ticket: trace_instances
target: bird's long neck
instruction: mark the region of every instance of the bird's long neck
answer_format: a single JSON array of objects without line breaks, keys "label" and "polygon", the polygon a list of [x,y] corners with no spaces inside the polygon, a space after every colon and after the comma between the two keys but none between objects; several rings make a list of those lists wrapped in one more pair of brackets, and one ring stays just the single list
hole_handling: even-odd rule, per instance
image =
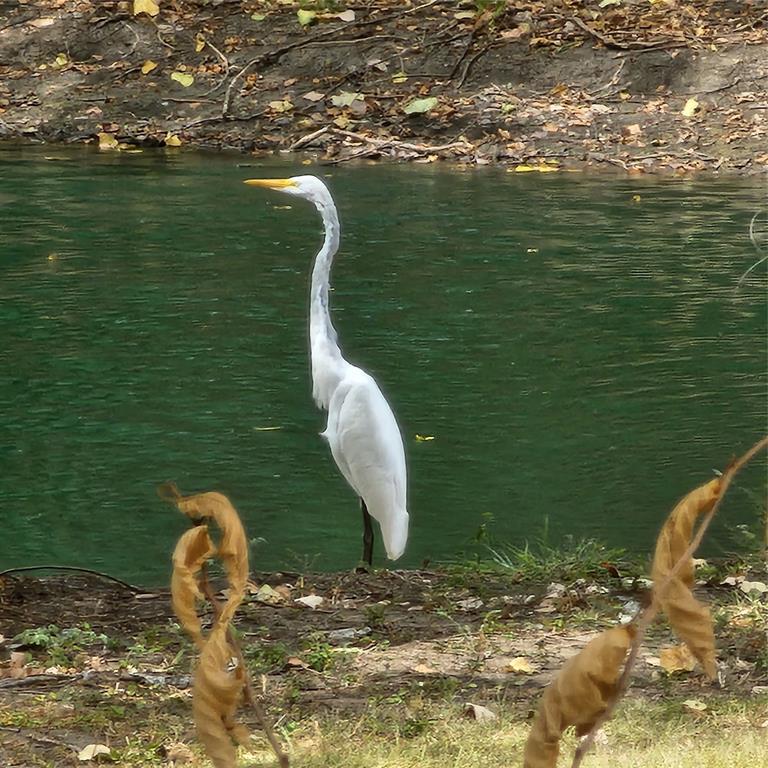
[{"label": "bird's long neck", "polygon": [[327,409],[332,395],[337,386],[346,365],[337,342],[337,334],[330,317],[329,294],[330,270],[340,242],[340,226],[338,216],[333,202],[329,200],[316,206],[322,217],[324,229],[324,242],[315,259],[312,272],[310,294],[310,340],[313,386],[313,396],[318,405]]}]

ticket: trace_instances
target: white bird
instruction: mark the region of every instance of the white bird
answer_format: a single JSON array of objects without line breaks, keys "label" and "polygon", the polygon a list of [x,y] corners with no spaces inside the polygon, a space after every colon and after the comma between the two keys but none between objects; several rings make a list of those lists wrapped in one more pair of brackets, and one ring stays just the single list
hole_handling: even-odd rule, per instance
[{"label": "white bird", "polygon": [[329,191],[321,180],[312,176],[299,176],[286,179],[249,179],[246,184],[280,191],[312,202],[322,217],[324,229],[324,242],[314,261],[310,294],[310,341],[313,396],[317,405],[328,412],[327,427],[321,435],[328,441],[332,455],[341,473],[360,498],[364,524],[363,559],[368,565],[372,565],[373,537],[372,517],[379,523],[388,559],[397,560],[403,553],[407,543],[409,518],[406,501],[406,464],[402,436],[393,412],[373,377],[343,358],[329,311],[329,279],[333,258],[339,248],[340,228],[336,207]]}]

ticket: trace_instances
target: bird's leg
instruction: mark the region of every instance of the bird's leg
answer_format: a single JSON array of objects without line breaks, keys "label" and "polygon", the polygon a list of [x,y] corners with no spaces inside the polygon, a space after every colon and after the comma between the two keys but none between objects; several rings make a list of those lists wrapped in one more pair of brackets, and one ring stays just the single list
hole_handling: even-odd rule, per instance
[{"label": "bird's leg", "polygon": [[369,568],[372,567],[373,548],[374,536],[372,520],[365,503],[361,497],[361,507],[363,518],[364,529],[363,536],[363,560]]}]

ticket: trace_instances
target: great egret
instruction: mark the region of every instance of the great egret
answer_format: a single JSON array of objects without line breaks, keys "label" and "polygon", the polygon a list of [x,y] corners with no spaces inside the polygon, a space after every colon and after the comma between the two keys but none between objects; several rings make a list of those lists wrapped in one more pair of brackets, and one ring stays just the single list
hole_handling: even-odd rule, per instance
[{"label": "great egret", "polygon": [[406,464],[402,437],[392,409],[372,376],[345,360],[338,345],[337,335],[329,313],[329,279],[333,258],[339,248],[340,228],[336,207],[329,191],[321,180],[312,176],[299,176],[286,179],[249,179],[246,184],[279,191],[311,201],[323,219],[324,242],[314,261],[310,294],[310,342],[313,397],[317,405],[328,412],[327,427],[321,435],[328,441],[332,455],[341,473],[360,498],[364,524],[363,559],[368,565],[372,565],[373,537],[372,517],[379,523],[388,559],[397,560],[403,553],[407,544],[409,518],[406,501]]}]

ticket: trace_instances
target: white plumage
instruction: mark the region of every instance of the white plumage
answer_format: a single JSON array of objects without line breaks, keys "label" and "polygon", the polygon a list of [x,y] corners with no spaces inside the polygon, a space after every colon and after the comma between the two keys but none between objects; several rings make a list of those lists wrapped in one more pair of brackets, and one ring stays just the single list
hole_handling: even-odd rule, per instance
[{"label": "white plumage", "polygon": [[365,526],[364,543],[364,559],[371,564],[373,540],[368,514],[379,523],[388,559],[395,560],[403,554],[408,539],[407,474],[403,441],[394,413],[373,377],[363,370],[347,362],[342,355],[329,313],[329,283],[331,266],[339,245],[340,229],[335,205],[325,184],[314,176],[300,176],[289,179],[256,179],[245,181],[250,185],[266,187],[304,198],[314,203],[323,220],[325,238],[313,264],[310,297],[310,343],[313,397],[318,406],[328,412],[327,426],[322,435],[329,443],[332,455],[343,476],[361,499]]}]

